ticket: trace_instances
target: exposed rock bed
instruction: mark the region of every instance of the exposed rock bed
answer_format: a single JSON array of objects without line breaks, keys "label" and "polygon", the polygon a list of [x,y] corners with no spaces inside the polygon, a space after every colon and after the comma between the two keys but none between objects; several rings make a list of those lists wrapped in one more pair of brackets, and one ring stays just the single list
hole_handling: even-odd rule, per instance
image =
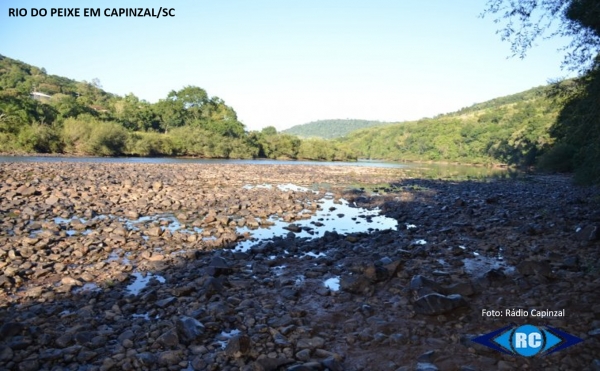
[{"label": "exposed rock bed", "polygon": [[[600,200],[598,189],[572,187],[568,178],[548,176],[489,182],[457,182],[410,179],[399,169],[389,169],[283,165],[146,165],[51,163],[0,164],[0,370],[123,370],[146,369],[181,370],[515,370],[600,370],[600,254],[599,250]],[[288,234],[269,242],[259,242],[245,252],[235,248],[236,242],[249,238],[253,227],[268,225],[273,216],[293,223],[314,214],[325,191],[367,208],[379,207],[383,214],[398,220],[398,229],[346,235],[330,232],[314,240],[296,238],[293,224]],[[551,325],[586,340],[582,343],[546,357],[510,357],[470,342],[471,338],[511,324]],[[565,310],[565,318],[483,317],[482,309],[503,310],[509,308]],[[293,184],[319,190],[321,193],[246,187],[264,184]],[[390,183],[369,193],[352,186]],[[245,235],[237,232],[239,227],[249,227]]]}]

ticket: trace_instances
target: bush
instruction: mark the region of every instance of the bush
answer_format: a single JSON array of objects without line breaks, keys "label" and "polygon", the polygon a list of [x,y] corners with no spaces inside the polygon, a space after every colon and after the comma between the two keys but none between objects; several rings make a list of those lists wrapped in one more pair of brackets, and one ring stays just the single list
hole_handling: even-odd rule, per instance
[{"label": "bush", "polygon": [[128,137],[128,132],[121,126],[114,122],[104,122],[90,116],[83,115],[76,118],[70,118],[65,120],[62,133],[66,151],[72,153],[103,156],[112,156],[119,155],[124,153]]},{"label": "bush", "polygon": [[577,151],[575,146],[564,143],[560,143],[553,146],[550,150],[540,157],[538,164],[541,170],[560,172],[569,172],[573,171],[573,158]]},{"label": "bush", "polygon": [[126,153],[131,155],[146,156],[170,156],[175,153],[175,149],[172,138],[165,134],[150,132],[137,132],[130,135],[129,136],[126,147]]},{"label": "bush", "polygon": [[14,134],[0,132],[0,152],[10,152],[8,153],[15,152],[17,149],[16,142],[16,138]]},{"label": "bush", "polygon": [[26,152],[47,153],[55,153],[62,152],[63,144],[61,137],[55,128],[47,125],[39,124],[33,124],[31,125],[27,125],[22,127],[17,137],[17,143],[19,148]]}]

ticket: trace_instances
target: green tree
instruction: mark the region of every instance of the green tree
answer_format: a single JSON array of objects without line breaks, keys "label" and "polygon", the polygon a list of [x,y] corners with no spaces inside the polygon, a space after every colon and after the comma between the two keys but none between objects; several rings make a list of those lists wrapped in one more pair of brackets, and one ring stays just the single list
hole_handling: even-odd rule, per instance
[{"label": "green tree", "polygon": [[[567,52],[563,65],[570,69],[579,71],[582,75],[571,84],[556,84],[553,95],[557,103],[562,105],[561,112],[551,130],[555,144],[540,161],[548,168],[556,170],[569,169],[572,165],[578,181],[600,183],[600,113],[598,108],[600,100],[600,0],[489,0],[484,14],[490,13],[499,15],[498,21],[504,21],[504,27],[500,32],[503,38],[510,41],[513,54],[524,56],[535,40],[544,36],[568,36],[573,41],[565,48]],[[552,32],[553,23],[558,23],[558,28]]]},{"label": "green tree", "polygon": [[581,72],[585,72],[593,69],[600,49],[600,2],[596,0],[488,0],[487,4],[482,16],[493,14],[496,22],[502,24],[502,28],[498,32],[503,39],[510,42],[513,55],[524,57],[529,49],[533,46],[538,39],[556,36],[564,36],[572,41],[564,48],[567,52],[564,61],[564,66]]}]

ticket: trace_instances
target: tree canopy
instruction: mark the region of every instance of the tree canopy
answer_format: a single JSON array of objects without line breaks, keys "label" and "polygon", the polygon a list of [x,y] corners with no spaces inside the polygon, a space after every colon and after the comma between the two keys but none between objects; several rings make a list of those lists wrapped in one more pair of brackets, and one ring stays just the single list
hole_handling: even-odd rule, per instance
[{"label": "tree canopy", "polygon": [[489,0],[484,14],[495,14],[497,23],[503,23],[503,28],[499,30],[504,40],[510,41],[513,53],[522,56],[534,45],[534,41],[542,37],[566,36],[572,40],[565,48],[566,53],[563,66],[580,73],[580,77],[574,80],[572,84],[557,85],[551,93],[556,105],[561,108],[557,119],[549,130],[554,144],[540,160],[540,164],[549,169],[564,171],[575,171],[576,180],[585,183],[600,183],[600,0]]},{"label": "tree canopy", "polygon": [[[111,156],[117,155],[168,156],[173,155],[224,158],[253,158],[259,156],[272,158],[335,159],[344,160],[353,159],[350,153],[340,152],[333,144],[313,141],[302,147],[302,141],[291,135],[277,133],[276,128],[267,128],[261,132],[248,133],[232,107],[219,97],[210,97],[205,89],[195,86],[186,86],[179,90],[172,90],[166,97],[153,104],[140,99],[133,94],[119,96],[105,92],[98,79],[80,82],[54,75],[49,75],[45,69],[29,65],[0,55],[0,152],[51,152]],[[328,147],[331,152],[344,155],[324,156],[319,147]]]},{"label": "tree canopy", "polygon": [[513,55],[524,57],[526,53],[535,43],[539,39],[561,36],[571,39],[570,43],[564,47],[566,54],[563,64],[566,68],[584,73],[594,68],[600,48],[600,1],[596,0],[488,0],[487,4],[482,16],[494,15],[496,23],[501,24],[501,29],[497,31],[503,39],[510,42]]}]

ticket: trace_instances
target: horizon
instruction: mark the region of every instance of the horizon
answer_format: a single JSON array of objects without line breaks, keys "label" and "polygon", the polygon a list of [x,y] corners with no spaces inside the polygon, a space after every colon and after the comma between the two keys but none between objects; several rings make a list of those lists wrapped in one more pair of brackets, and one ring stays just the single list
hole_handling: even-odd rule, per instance
[{"label": "horizon", "polygon": [[[99,79],[104,91],[121,96],[131,93],[151,103],[165,98],[169,92],[190,85],[202,87],[211,96],[218,96],[234,109],[248,132],[272,125],[279,131],[318,120],[353,119],[387,122],[411,121],[453,112],[465,107],[547,84],[551,80],[575,76],[559,68],[564,54],[556,50],[569,41],[564,39],[545,40],[531,50],[525,59],[510,58],[510,45],[500,40],[492,17],[479,18],[485,4],[472,0],[459,4],[414,2],[398,4],[390,0],[379,0],[366,6],[356,1],[307,2],[300,4],[281,4],[271,0],[261,0],[249,4],[238,0],[216,4],[170,2],[176,16],[156,19],[121,17],[8,17],[8,7],[34,8],[50,7],[40,0],[22,2],[11,0],[0,6],[0,35],[5,41],[0,54],[47,70],[48,74],[63,76],[78,81]],[[129,0],[124,6],[160,7],[160,1]],[[117,1],[89,1],[85,6],[101,8],[120,7]],[[55,6],[83,8],[79,2],[66,0]]]}]

